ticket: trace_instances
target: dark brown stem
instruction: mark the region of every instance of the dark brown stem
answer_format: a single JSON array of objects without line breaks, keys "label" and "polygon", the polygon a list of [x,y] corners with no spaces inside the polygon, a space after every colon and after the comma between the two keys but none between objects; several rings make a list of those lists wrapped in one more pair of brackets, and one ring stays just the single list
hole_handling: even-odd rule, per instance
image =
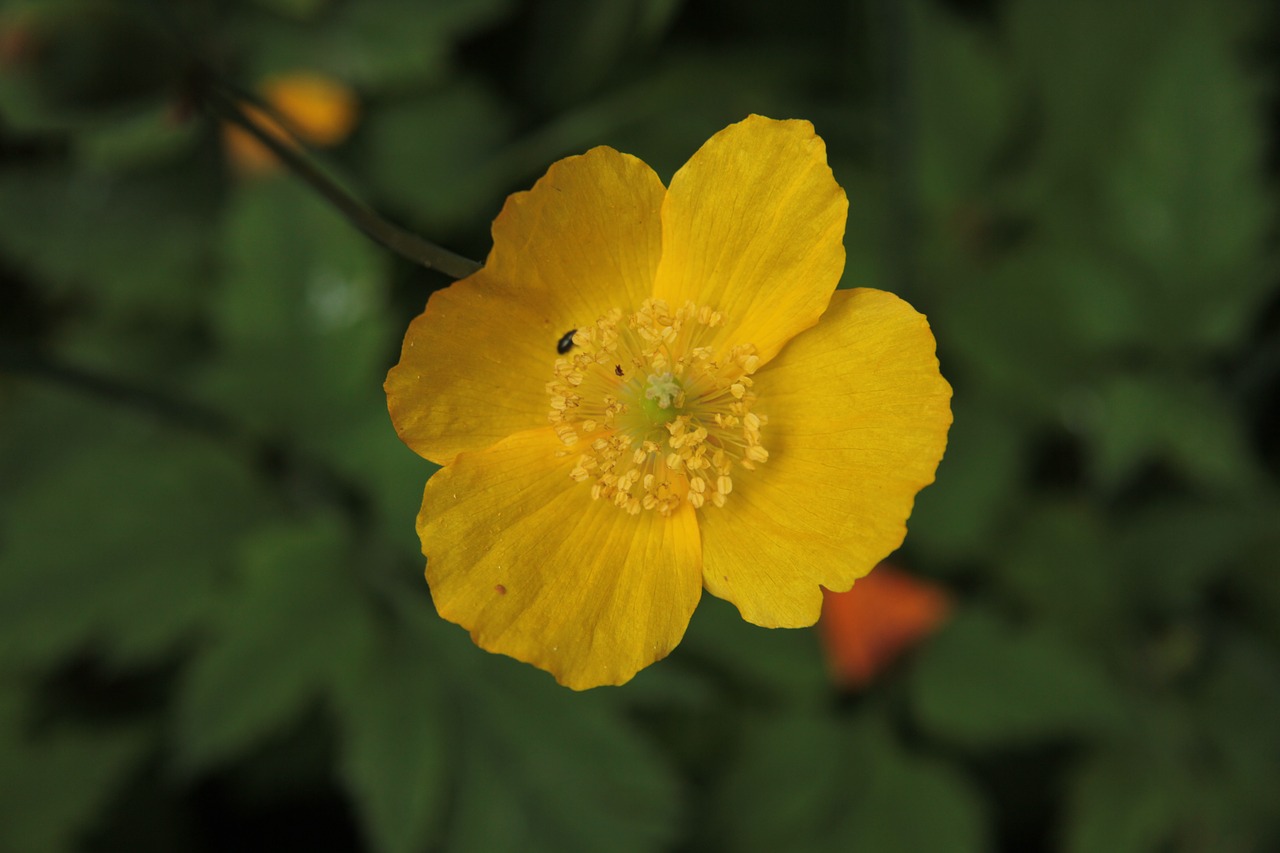
[{"label": "dark brown stem", "polygon": [[479,263],[444,249],[390,223],[346,192],[305,157],[298,146],[289,144],[267,131],[241,107],[239,100],[225,93],[214,83],[204,93],[204,103],[218,117],[231,122],[244,129],[275,154],[292,172],[305,181],[366,235],[387,248],[416,263],[456,279],[471,275],[482,267]]}]

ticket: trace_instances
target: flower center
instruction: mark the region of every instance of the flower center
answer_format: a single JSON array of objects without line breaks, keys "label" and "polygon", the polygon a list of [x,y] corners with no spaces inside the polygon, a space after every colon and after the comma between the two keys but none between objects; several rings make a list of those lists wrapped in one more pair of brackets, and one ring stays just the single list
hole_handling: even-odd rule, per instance
[{"label": "flower center", "polygon": [[739,344],[717,355],[709,344],[724,318],[709,307],[688,303],[673,312],[664,301],[649,299],[629,316],[616,308],[573,336],[573,348],[555,363],[555,376],[546,386],[551,398],[549,419],[565,446],[560,455],[580,454],[570,476],[576,481],[590,483],[593,498],[609,500],[632,515],[648,509],[668,516],[686,500],[697,509],[705,505],[724,506],[732,488],[735,469],[753,470],[769,456],[760,442],[760,430],[768,418],[751,411],[755,400],[751,377],[761,362],[753,344]]}]

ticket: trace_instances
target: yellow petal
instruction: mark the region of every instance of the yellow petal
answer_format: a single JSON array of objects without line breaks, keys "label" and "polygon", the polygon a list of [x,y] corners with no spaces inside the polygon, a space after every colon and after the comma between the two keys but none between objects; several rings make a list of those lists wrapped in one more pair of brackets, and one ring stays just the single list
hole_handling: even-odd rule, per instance
[{"label": "yellow petal", "polygon": [[626,682],[640,669],[668,654],[681,639],[701,593],[701,562],[695,513],[688,505],[668,519],[648,511],[632,517],[605,500],[592,500],[589,485],[568,478],[574,457],[554,457],[563,446],[549,429],[517,434],[482,452],[462,454],[428,481],[417,526],[428,561],[426,575],[438,611],[445,618],[466,627],[480,647],[522,660],[551,672],[561,683],[574,689]]},{"label": "yellow petal", "polygon": [[558,340],[568,331],[590,324],[614,306],[630,309],[650,294],[660,252],[660,207],[664,189],[656,175],[639,159],[603,147],[555,163],[530,191],[511,195],[493,226],[494,246],[483,270],[432,295],[423,314],[411,324],[404,341],[400,362],[389,372],[385,386],[392,419],[401,438],[419,454],[445,465],[461,452],[484,448],[515,432],[545,425],[550,400],[544,386],[552,378]]},{"label": "yellow petal", "polygon": [[939,373],[934,340],[925,318],[891,293],[864,289],[838,292],[818,326],[796,338],[772,363],[755,375],[756,410],[770,416],[762,435],[770,457],[757,470],[735,477],[732,498],[722,510],[705,512],[701,520],[705,586],[710,592],[735,604],[745,620],[768,627],[798,627],[816,622],[823,602],[819,585],[841,592],[901,544],[916,493],[933,480],[951,421],[949,385]]},{"label": "yellow petal", "polygon": [[653,295],[677,307],[687,301],[711,306],[724,314],[726,325],[718,339],[723,344],[754,343],[763,361],[769,360],[791,338],[818,321],[842,274],[845,257],[842,243],[848,203],[827,164],[825,145],[806,121],[777,121],[754,115],[713,135],[673,178],[662,211],[663,254]]}]

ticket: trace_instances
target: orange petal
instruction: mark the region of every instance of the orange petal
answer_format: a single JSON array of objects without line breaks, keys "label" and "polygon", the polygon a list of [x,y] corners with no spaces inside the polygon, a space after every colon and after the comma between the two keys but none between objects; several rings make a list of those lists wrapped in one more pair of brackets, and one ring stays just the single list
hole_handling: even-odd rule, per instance
[{"label": "orange petal", "polygon": [[819,628],[831,676],[838,685],[849,688],[864,688],[903,654],[919,644],[942,624],[950,609],[950,598],[940,586],[913,577],[886,564],[882,564],[844,593],[824,590],[824,600]]},{"label": "orange petal", "polygon": [[[303,142],[321,146],[335,145],[345,139],[355,126],[358,115],[358,102],[353,91],[341,81],[313,72],[299,71],[266,79],[260,88],[264,100],[287,126],[287,130],[273,115],[250,104],[242,104],[243,111],[272,137],[288,145],[293,145],[293,135]],[[223,128],[224,145],[233,167],[240,173],[250,175],[273,171],[278,165],[275,155],[253,136],[237,125],[227,123]]]},{"label": "orange petal", "polygon": [[574,689],[625,683],[640,669],[668,654],[682,637],[701,594],[701,563],[695,511],[687,504],[670,518],[647,512],[632,517],[608,501],[592,499],[590,488],[569,478],[573,457],[554,456],[563,446],[550,428],[515,435],[482,452],[459,454],[454,464],[440,470],[428,482],[417,527],[428,562],[425,573],[439,614],[467,628],[480,647],[517,658],[551,672],[559,682]]},{"label": "orange petal", "polygon": [[568,331],[590,324],[614,307],[631,310],[649,295],[660,252],[660,209],[664,188],[654,172],[639,159],[603,147],[555,163],[531,191],[511,195],[493,226],[494,247],[483,270],[432,295],[423,314],[414,321],[405,336],[400,362],[390,371],[385,385],[391,417],[401,438],[419,454],[445,465],[462,451],[482,449],[511,434],[545,425],[551,401],[545,386],[552,377],[559,339]]},{"label": "orange petal", "polygon": [[324,75],[308,72],[297,72],[270,78],[263,83],[261,88],[265,98],[280,114],[303,141],[320,146],[335,145],[347,138],[355,126],[358,115],[358,102],[352,89],[340,81]]}]

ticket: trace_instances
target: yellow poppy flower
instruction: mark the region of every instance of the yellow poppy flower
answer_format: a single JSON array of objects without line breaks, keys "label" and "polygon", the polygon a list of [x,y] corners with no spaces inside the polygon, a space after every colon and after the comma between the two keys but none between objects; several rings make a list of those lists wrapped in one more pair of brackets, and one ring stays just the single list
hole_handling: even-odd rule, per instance
[{"label": "yellow poppy flower", "polygon": [[385,382],[391,418],[402,441],[442,467],[427,483],[417,526],[427,560],[426,575],[439,614],[467,628],[478,646],[537,665],[574,690],[624,682],[678,644],[704,588],[736,605],[745,620],[767,627],[812,626],[822,610],[822,588],[845,590],[901,543],[915,494],[933,480],[951,420],[949,386],[939,373],[934,340],[925,318],[892,294],[868,289],[834,292],[843,270],[847,201],[827,164],[824,144],[809,123],[752,116],[717,133],[674,176],[668,189],[643,161],[603,146],[558,162],[529,191],[511,195],[493,226],[493,248],[483,270],[433,295],[406,333],[401,358]]}]

